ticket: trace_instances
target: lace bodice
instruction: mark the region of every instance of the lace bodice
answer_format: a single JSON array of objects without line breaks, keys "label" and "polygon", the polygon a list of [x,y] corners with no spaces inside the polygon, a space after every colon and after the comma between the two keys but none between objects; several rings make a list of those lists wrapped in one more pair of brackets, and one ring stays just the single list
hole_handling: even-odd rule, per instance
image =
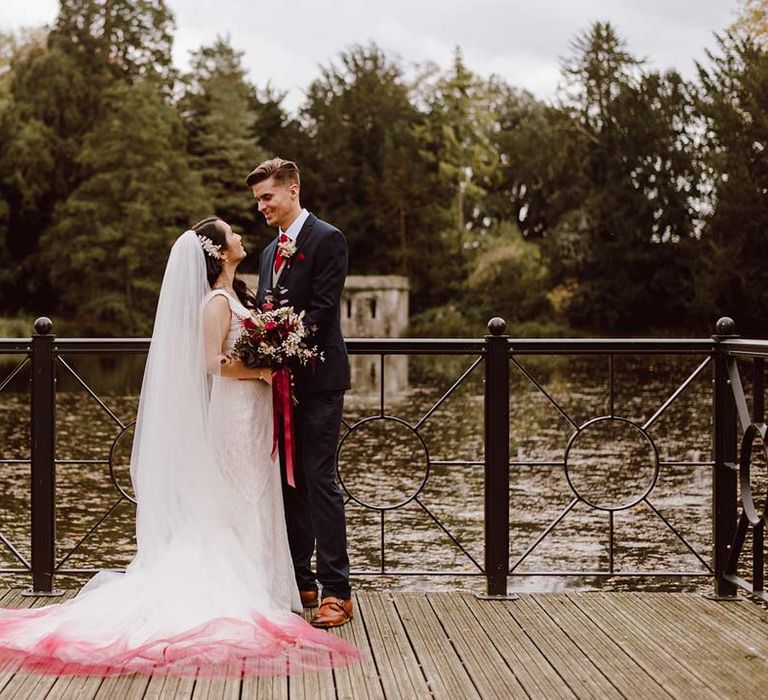
[{"label": "lace bodice", "polygon": [[243,319],[250,317],[251,313],[240,301],[238,298],[231,295],[223,289],[214,289],[204,298],[204,306],[215,296],[222,296],[226,298],[231,312],[230,323],[230,328],[224,342],[223,353],[228,353],[232,348],[235,341],[240,334],[242,329],[241,323]]},{"label": "lace bodice", "polygon": [[[209,425],[221,475],[231,487],[231,507],[233,512],[242,514],[243,518],[238,534],[250,556],[260,567],[261,580],[269,608],[301,610],[288,544],[282,500],[279,464],[272,459],[273,431],[272,396],[271,387],[261,380],[241,380],[216,374],[212,378],[209,412]],[[228,353],[242,330],[241,321],[252,314],[236,297],[220,289],[214,289],[205,297],[204,304],[217,295],[225,296],[231,311],[229,331],[222,344],[222,353]]]}]

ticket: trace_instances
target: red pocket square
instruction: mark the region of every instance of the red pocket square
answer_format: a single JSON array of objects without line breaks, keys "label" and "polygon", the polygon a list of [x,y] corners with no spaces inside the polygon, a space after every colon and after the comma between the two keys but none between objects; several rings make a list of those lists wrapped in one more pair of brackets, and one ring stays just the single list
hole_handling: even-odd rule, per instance
[{"label": "red pocket square", "polygon": [[300,261],[304,260],[305,256],[304,256],[303,252],[299,252],[297,256],[296,257],[296,262],[300,262]]}]

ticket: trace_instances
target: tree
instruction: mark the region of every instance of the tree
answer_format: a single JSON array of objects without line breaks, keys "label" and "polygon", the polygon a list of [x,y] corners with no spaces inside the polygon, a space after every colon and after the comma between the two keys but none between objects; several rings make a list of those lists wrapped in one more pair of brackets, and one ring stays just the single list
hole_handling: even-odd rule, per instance
[{"label": "tree", "polygon": [[245,187],[245,177],[265,156],[253,133],[253,127],[256,117],[253,107],[253,88],[247,83],[241,61],[242,53],[234,50],[228,40],[220,38],[211,46],[202,48],[192,55],[192,70],[186,77],[186,91],[179,105],[189,136],[189,151],[193,168],[199,173],[217,215],[250,235],[256,233],[257,215],[252,198]]},{"label": "tree", "polygon": [[451,256],[440,234],[447,226],[436,186],[436,175],[421,154],[416,131],[423,118],[413,105],[399,65],[388,59],[376,45],[369,47],[354,47],[340,56],[339,64],[322,69],[322,77],[311,85],[300,116],[310,142],[309,153],[303,158],[302,189],[321,215],[325,212],[347,235],[350,248],[350,268],[354,273],[403,274],[412,278],[415,307],[432,305],[461,284],[461,276],[451,275]]},{"label": "tree", "polygon": [[484,215],[495,225],[507,220],[514,221],[525,239],[541,239],[562,213],[559,206],[560,192],[569,187],[569,179],[564,150],[567,119],[561,111],[537,100],[530,93],[512,88],[496,78],[491,84],[491,99],[490,108],[494,116],[494,124],[490,136],[493,149],[497,154],[497,164],[483,181],[482,186],[486,193],[483,208]]},{"label": "tree", "polygon": [[473,262],[472,268],[467,280],[468,298],[472,303],[466,305],[470,316],[482,322],[493,316],[501,316],[508,321],[520,322],[538,318],[550,314],[552,309],[547,297],[549,277],[547,267],[537,244],[525,241],[515,225],[506,223],[494,229]]},{"label": "tree", "polygon": [[[0,32],[0,166],[6,145],[12,142],[17,135],[18,126],[13,117],[13,103],[12,88],[18,66],[29,60],[31,55],[44,51],[47,31],[44,27],[22,29],[19,33]],[[0,185],[0,298],[1,302],[0,310],[16,312],[16,285],[19,276],[16,262],[9,249],[9,220],[11,213],[11,207]]]},{"label": "tree", "polygon": [[482,203],[486,193],[482,183],[492,172],[498,161],[492,140],[494,117],[491,107],[493,84],[485,82],[465,67],[461,52],[457,47],[452,68],[446,75],[438,75],[434,82],[424,81],[421,90],[429,112],[427,121],[420,134],[424,143],[422,147],[432,160],[439,174],[441,182],[451,198],[451,217],[455,240],[455,254],[465,264],[468,249],[477,244],[470,230],[482,225],[485,214]]},{"label": "tree", "polygon": [[751,38],[728,34],[718,38],[719,52],[708,52],[709,66],[699,66],[700,91],[698,105],[704,118],[702,148],[706,161],[706,183],[711,188],[706,225],[702,234],[702,250],[696,270],[697,305],[701,316],[706,316],[712,325],[719,315],[733,316],[741,333],[764,332],[768,311],[768,271],[764,263],[768,258],[768,209],[765,204],[768,193],[768,168],[765,163],[768,144],[768,50]]},{"label": "tree", "polygon": [[115,83],[151,80],[157,89],[169,94],[172,75],[170,47],[173,19],[162,0],[61,0],[58,17],[44,45],[39,39],[39,33],[30,35],[13,53],[11,76],[0,128],[6,136],[0,144],[0,200],[5,202],[6,239],[8,252],[12,259],[13,279],[4,302],[13,309],[26,308],[55,311],[55,291],[51,287],[47,268],[39,258],[39,242],[50,226],[53,212],[81,183],[84,175],[79,154],[88,133],[103,116],[105,97]]},{"label": "tree", "polygon": [[210,203],[197,175],[189,167],[184,129],[174,109],[167,104],[150,82],[133,84],[117,83],[105,97],[105,113],[86,138],[78,161],[86,174],[83,181],[65,202],[57,207],[54,223],[45,236],[43,246],[53,282],[61,295],[64,309],[75,316],[85,327],[112,335],[148,333],[170,244],[194,221],[210,212]]},{"label": "tree", "polygon": [[91,72],[95,74],[105,68],[113,77],[131,82],[153,78],[170,90],[175,75],[171,53],[175,20],[164,0],[60,0],[59,13],[51,34],[51,46],[76,52],[91,64]]},{"label": "tree", "polygon": [[768,0],[741,0],[740,4],[741,6],[738,18],[731,28],[731,30],[735,35],[743,37],[750,37],[756,42],[764,46],[768,40]]},{"label": "tree", "polygon": [[567,81],[563,106],[569,128],[562,162],[570,177],[562,179],[561,214],[544,241],[558,281],[571,285],[574,291],[569,311],[570,321],[579,326],[613,330],[677,327],[692,293],[682,242],[692,236],[698,178],[690,144],[692,137],[688,88],[678,74],[643,73],[642,62],[631,55],[610,24],[597,23],[573,43],[574,55],[562,66]]},{"label": "tree", "polygon": [[[250,96],[251,104],[250,108],[255,117],[251,127],[251,138],[259,144],[265,158],[279,157],[296,162],[300,167],[302,178],[302,204],[312,210],[318,210],[317,190],[313,185],[317,179],[309,167],[312,149],[311,139],[296,116],[289,114],[282,103],[286,95],[268,85],[262,89],[253,89]],[[254,230],[257,247],[261,248],[275,236],[275,230],[267,226],[254,201],[252,206],[255,223]],[[252,164],[248,170],[254,169]]]}]

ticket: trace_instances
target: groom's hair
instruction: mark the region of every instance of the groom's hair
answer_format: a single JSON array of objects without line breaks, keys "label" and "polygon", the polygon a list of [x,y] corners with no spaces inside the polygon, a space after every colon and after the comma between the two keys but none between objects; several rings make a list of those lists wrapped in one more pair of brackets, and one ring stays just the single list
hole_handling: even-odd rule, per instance
[{"label": "groom's hair", "polygon": [[246,185],[250,188],[256,184],[273,177],[277,184],[290,184],[295,183],[300,186],[300,176],[298,166],[292,161],[286,160],[276,157],[263,162],[254,169],[248,176],[246,180]]}]

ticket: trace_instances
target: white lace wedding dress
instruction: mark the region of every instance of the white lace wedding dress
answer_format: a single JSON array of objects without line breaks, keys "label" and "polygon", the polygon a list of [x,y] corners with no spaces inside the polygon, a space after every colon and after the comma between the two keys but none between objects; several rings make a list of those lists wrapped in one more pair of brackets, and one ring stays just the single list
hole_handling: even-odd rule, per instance
[{"label": "white lace wedding dress", "polygon": [[287,541],[279,469],[270,456],[273,431],[271,389],[265,382],[214,377],[211,385],[205,371],[202,338],[202,309],[214,294],[226,295],[232,314],[226,346],[230,347],[239,330],[240,318],[249,313],[236,298],[208,287],[201,249],[194,232],[186,232],[174,245],[163,282],[142,389],[131,461],[132,479],[137,498],[137,553],[125,573],[101,572],[70,601],[32,610],[0,609],[0,659],[18,659],[26,668],[44,673],[105,675],[142,672],[200,675],[278,674],[346,664],[358,658],[358,650],[330,633],[315,629],[293,612],[301,609]]},{"label": "white lace wedding dress", "polygon": [[[265,382],[257,380],[240,380],[213,375],[209,420],[222,475],[231,489],[232,510],[248,515],[238,522],[239,535],[255,561],[260,562],[264,601],[275,609],[301,612],[302,608],[294,576],[286,530],[279,465],[272,460],[273,420],[271,387]],[[225,341],[224,353],[230,352],[241,330],[241,319],[250,317],[250,311],[236,298],[221,290],[214,290],[206,297],[205,304],[214,296],[221,295],[227,299],[231,311],[230,329]]]}]

